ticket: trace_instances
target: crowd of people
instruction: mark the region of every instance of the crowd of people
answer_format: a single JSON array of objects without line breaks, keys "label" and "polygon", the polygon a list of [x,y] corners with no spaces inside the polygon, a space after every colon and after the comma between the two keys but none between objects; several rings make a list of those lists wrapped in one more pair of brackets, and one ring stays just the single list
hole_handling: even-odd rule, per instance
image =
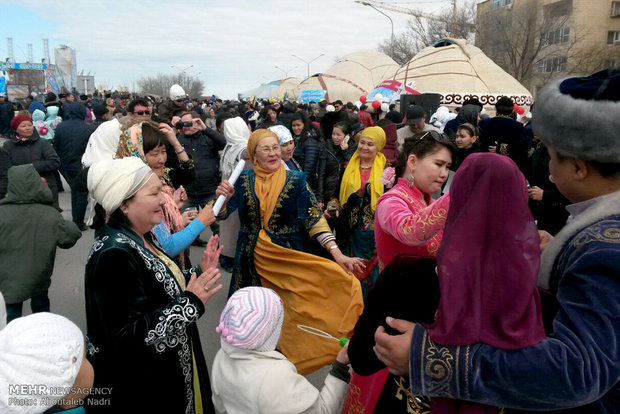
[{"label": "crowd of people", "polygon": [[[179,85],[172,85],[166,100],[108,93],[79,97],[50,93],[19,108],[6,100],[0,107],[0,264],[1,315],[0,320],[0,407],[2,412],[103,412],[464,413],[513,411],[617,412],[620,399],[620,294],[620,147],[616,138],[620,105],[620,71],[607,70],[587,77],[550,81],[528,112],[506,96],[498,99],[493,110],[472,97],[459,108],[386,105],[376,108],[339,101],[311,103],[190,99]],[[89,227],[96,232],[85,266],[86,335],[65,318],[52,314],[48,295],[57,247],[71,248]],[[209,374],[196,324],[209,300],[221,290],[229,293],[216,330],[222,343]],[[41,410],[27,411],[13,402],[8,385],[42,383],[52,386],[61,382],[70,392],[46,398],[41,389],[30,392]],[[64,177],[71,193],[71,221],[62,218],[58,199]],[[333,364],[320,391],[303,376]],[[75,384],[90,390],[110,390],[108,405],[85,393],[74,393]],[[190,262],[189,247],[205,247],[199,264]],[[50,347],[31,345],[38,333],[49,336]],[[230,287],[219,284],[222,269],[232,274]],[[22,317],[22,304],[30,298],[33,315]],[[36,370],[61,359],[63,370]]]}]

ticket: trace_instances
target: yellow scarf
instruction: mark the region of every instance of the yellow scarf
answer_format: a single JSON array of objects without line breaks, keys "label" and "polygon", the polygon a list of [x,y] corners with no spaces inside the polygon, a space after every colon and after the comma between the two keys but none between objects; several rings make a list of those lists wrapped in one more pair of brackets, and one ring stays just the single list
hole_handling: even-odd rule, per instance
[{"label": "yellow scarf", "polygon": [[266,170],[257,165],[254,166],[254,171],[256,175],[255,186],[255,190],[259,203],[262,228],[267,228],[268,223],[274,209],[279,196],[284,186],[286,175],[286,170],[282,164],[279,169],[274,172]]},{"label": "yellow scarf", "polygon": [[[380,180],[386,163],[386,159],[383,153],[379,152],[384,148],[386,141],[385,131],[380,127],[370,127],[363,130],[362,134],[360,139],[364,137],[372,139],[376,146],[378,151],[373,161],[370,174],[369,181],[371,188],[371,207],[374,212],[375,210],[378,198],[384,193],[384,185]],[[361,186],[360,158],[357,150],[352,157],[343,175],[340,191],[339,200],[341,205],[344,206],[351,195],[359,190]]]}]

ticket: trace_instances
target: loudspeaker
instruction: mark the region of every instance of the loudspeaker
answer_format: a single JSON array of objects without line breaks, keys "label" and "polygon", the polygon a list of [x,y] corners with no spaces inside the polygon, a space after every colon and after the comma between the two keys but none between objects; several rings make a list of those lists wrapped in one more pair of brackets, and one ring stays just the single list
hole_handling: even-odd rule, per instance
[{"label": "loudspeaker", "polygon": [[441,95],[434,93],[424,93],[426,94],[412,95],[401,95],[400,101],[401,105],[401,112],[403,116],[406,116],[406,109],[411,105],[417,105],[422,106],[425,110],[427,114],[427,121],[431,119],[429,118],[436,112],[440,105]]}]

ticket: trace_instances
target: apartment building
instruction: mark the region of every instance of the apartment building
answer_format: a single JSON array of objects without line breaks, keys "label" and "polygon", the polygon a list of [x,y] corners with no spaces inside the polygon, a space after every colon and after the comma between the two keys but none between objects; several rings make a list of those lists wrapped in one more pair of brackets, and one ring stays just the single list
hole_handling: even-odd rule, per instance
[{"label": "apartment building", "polygon": [[537,90],[552,78],[577,74],[588,74],[607,67],[620,68],[620,1],[600,0],[487,0],[477,4],[477,24],[476,45],[504,69],[516,78],[535,95]]}]

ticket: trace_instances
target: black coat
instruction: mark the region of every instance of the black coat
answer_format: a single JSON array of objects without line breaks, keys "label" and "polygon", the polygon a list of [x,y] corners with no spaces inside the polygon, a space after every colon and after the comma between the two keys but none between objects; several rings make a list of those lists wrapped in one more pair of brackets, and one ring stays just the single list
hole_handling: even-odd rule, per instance
[{"label": "black coat", "polygon": [[555,184],[549,180],[549,154],[546,146],[539,142],[531,158],[531,169],[530,173],[527,177],[531,186],[537,186],[543,190],[543,198],[541,201],[529,200],[529,206],[533,216],[537,221],[537,225],[538,229],[547,231],[553,235],[557,234],[565,225],[569,214],[565,208],[570,202],[560,193]]},{"label": "black coat", "polygon": [[57,182],[54,173],[60,166],[60,160],[51,143],[47,140],[41,139],[35,129],[32,136],[27,141],[21,141],[14,136],[4,144],[4,148],[10,160],[11,166],[27,164],[33,164],[40,176],[46,180],[55,200],[57,200],[58,196]]},{"label": "black coat", "polygon": [[12,166],[11,161],[8,155],[0,144],[0,200],[6,196],[8,184],[8,169]]},{"label": "black coat", "polygon": [[322,143],[314,131],[303,133],[295,144],[294,157],[299,163],[302,169],[307,175],[307,181],[311,188],[316,194],[318,189],[319,175],[319,165]]},{"label": "black coat", "polygon": [[[112,219],[98,231],[86,265],[85,285],[88,358],[96,372],[94,387],[111,387],[110,405],[101,407],[101,412],[194,413],[193,362],[194,357],[200,383],[204,413],[213,413],[209,378],[195,321],[204,313],[204,306],[197,296],[181,288],[168,267],[144,245],[140,236]],[[187,281],[191,271],[202,272],[197,268],[188,270],[184,275]],[[148,232],[145,238],[156,246]],[[97,406],[89,407],[89,412],[97,412]],[[102,396],[91,396],[98,399]]]},{"label": "black coat", "polygon": [[226,138],[215,130],[208,128],[191,136],[179,135],[179,140],[188,154],[194,162],[195,168],[195,175],[194,180],[185,187],[187,194],[194,197],[201,196],[209,196],[214,195],[215,191],[221,180],[220,163],[220,159],[218,151],[223,150],[226,144]]},{"label": "black coat", "polygon": [[496,146],[497,153],[509,156],[517,165],[523,174],[527,175],[529,170],[528,153],[528,138],[522,124],[510,118],[502,116],[492,118],[481,121],[479,125],[479,136],[482,148],[485,149],[489,146]]},{"label": "black coat", "polygon": [[3,136],[8,137],[12,135],[12,130],[10,125],[11,121],[14,116],[14,112],[15,110],[12,104],[8,102],[4,102],[6,103],[0,104],[0,135],[5,135]]},{"label": "black coat", "polygon": [[59,123],[55,131],[53,146],[61,160],[61,171],[81,171],[81,160],[86,148],[90,136],[94,131],[93,126],[84,121],[86,114],[86,108],[83,104],[76,102],[73,102],[64,104],[66,119]]},{"label": "black coat", "polygon": [[[380,274],[376,283],[369,291],[364,309],[354,329],[353,335],[349,343],[348,355],[353,369],[359,375],[372,375],[386,366],[379,360],[373,350],[375,330],[382,325],[390,335],[399,334],[385,322],[386,316],[418,323],[432,323],[439,303],[440,294],[438,279],[435,272],[436,264],[434,259],[417,257],[410,255],[402,254],[395,257]],[[376,413],[408,413],[407,407],[410,402],[405,394],[409,387],[409,378],[396,376],[389,374],[374,411]],[[428,406],[428,399],[423,399],[418,403]],[[400,394],[398,382],[402,387]]]}]

